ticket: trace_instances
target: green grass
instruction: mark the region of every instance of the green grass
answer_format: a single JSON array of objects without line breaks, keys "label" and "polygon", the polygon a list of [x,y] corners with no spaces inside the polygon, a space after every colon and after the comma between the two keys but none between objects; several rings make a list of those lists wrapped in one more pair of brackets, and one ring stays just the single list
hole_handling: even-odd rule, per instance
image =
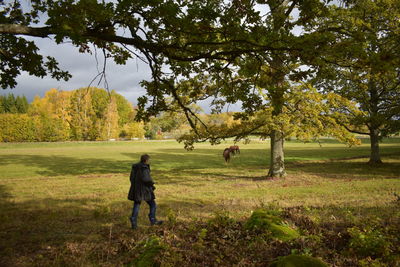
[{"label": "green grass", "polygon": [[[234,157],[229,165],[223,161],[222,152],[228,143],[217,145],[199,144],[194,151],[185,151],[182,144],[171,141],[119,142],[0,143],[0,253],[7,256],[0,263],[20,266],[67,265],[79,266],[94,265],[112,266],[133,259],[134,255],[115,253],[111,250],[113,242],[124,240],[144,241],[145,236],[158,231],[147,227],[147,205],[142,206],[139,222],[143,230],[133,233],[129,229],[128,219],[132,203],[126,199],[129,186],[129,174],[132,163],[137,162],[141,154],[148,153],[152,158],[152,175],[156,182],[157,190],[158,215],[162,220],[172,216],[179,222],[191,222],[207,220],[222,210],[229,213],[236,221],[248,218],[252,210],[267,203],[277,203],[282,207],[292,208],[302,206],[312,219],[321,223],[336,218],[360,223],[371,217],[378,216],[389,219],[398,209],[394,193],[400,193],[400,139],[384,139],[381,148],[383,166],[368,166],[369,144],[363,139],[363,145],[349,148],[332,140],[326,140],[320,144],[289,141],[285,143],[285,157],[288,176],[284,179],[266,180],[269,162],[269,141],[252,141],[249,145],[240,144],[241,154]],[[167,225],[165,229],[174,230],[173,226]],[[95,244],[107,244],[100,248]]]}]

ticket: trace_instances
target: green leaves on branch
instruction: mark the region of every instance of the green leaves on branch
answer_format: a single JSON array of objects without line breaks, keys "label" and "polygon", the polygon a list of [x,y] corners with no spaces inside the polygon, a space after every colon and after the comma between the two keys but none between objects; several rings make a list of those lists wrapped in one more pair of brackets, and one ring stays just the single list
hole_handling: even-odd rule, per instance
[{"label": "green leaves on branch", "polygon": [[52,57],[43,58],[43,56],[38,54],[38,49],[34,42],[25,40],[26,39],[8,35],[0,35],[0,86],[4,89],[11,87],[12,88],[16,86],[16,78],[23,70],[34,76],[43,77],[49,73],[54,78],[67,80],[72,77],[68,72],[59,69],[57,61]]},{"label": "green leaves on branch", "polygon": [[[281,113],[277,115],[273,115],[273,109],[270,105],[250,116],[242,112],[238,112],[226,113],[218,115],[203,116],[199,115],[199,119],[203,121],[205,125],[198,123],[196,129],[180,137],[179,141],[184,142],[186,148],[192,149],[195,142],[200,142],[209,141],[214,144],[218,144],[221,140],[231,137],[235,137],[235,142],[248,137],[254,135],[267,139],[273,130],[277,130],[283,133],[285,138],[295,137],[300,140],[305,141],[317,140],[320,136],[332,136],[349,145],[355,145],[361,142],[342,125],[349,125],[351,116],[363,113],[357,109],[356,104],[334,93],[324,94],[320,93],[314,88],[307,84],[303,84],[294,86],[283,95],[283,101],[284,105]],[[263,94],[267,103],[271,101],[268,94]]]}]

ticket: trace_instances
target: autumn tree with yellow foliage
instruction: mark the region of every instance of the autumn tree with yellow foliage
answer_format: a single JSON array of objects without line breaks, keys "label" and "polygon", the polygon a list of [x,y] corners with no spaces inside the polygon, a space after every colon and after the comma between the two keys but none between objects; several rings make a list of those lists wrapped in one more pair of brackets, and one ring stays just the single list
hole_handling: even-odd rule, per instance
[{"label": "autumn tree with yellow foliage", "polygon": [[[29,106],[27,114],[0,114],[0,131],[1,141],[11,142],[16,141],[54,141],[77,140],[106,140],[119,138],[123,131],[128,132],[125,136],[143,138],[143,123],[134,122],[134,111],[132,106],[125,98],[114,91],[108,92],[103,89],[91,87],[89,88],[83,88],[71,91],[60,91],[56,89],[52,89],[46,92],[43,98],[36,96]],[[16,123],[10,123],[13,119]]]}]

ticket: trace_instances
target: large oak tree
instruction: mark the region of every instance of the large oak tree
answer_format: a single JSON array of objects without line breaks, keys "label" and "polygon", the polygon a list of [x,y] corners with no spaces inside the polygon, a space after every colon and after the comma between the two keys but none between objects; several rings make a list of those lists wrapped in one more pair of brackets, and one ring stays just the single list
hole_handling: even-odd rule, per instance
[{"label": "large oak tree", "polygon": [[[270,176],[285,176],[283,144],[284,140],[293,130],[287,127],[289,123],[298,122],[297,129],[307,132],[314,123],[314,129],[323,128],[335,120],[323,119],[310,124],[313,118],[327,118],[341,100],[332,100],[328,111],[321,107],[316,117],[304,104],[325,104],[328,100],[320,98],[315,93],[307,94],[308,86],[299,86],[298,82],[308,74],[298,66],[313,60],[318,54],[318,48],[324,45],[328,39],[327,32],[306,31],[298,33],[327,12],[325,1],[311,0],[262,0],[228,1],[216,0],[200,1],[144,0],[133,1],[121,0],[114,3],[98,2],[94,0],[64,1],[47,1],[33,0],[29,13],[23,13],[18,0],[8,4],[1,1],[3,9],[0,14],[1,71],[1,84],[2,88],[15,86],[15,79],[22,70],[39,77],[49,74],[58,79],[69,79],[69,73],[58,69],[56,59],[41,56],[33,41],[28,41],[22,36],[51,37],[57,44],[68,39],[83,52],[91,52],[91,44],[103,51],[105,57],[113,58],[117,63],[124,64],[129,58],[138,57],[148,64],[152,73],[152,80],[141,83],[147,90],[147,95],[139,99],[138,118],[145,119],[162,111],[183,111],[192,128],[194,136],[188,138],[193,141],[210,140],[214,142],[230,136],[243,137],[249,134],[258,134],[271,137],[271,157]],[[217,113],[225,104],[242,102],[243,113],[236,115],[244,124],[223,135],[202,122],[191,108],[194,100],[212,99],[211,105]],[[312,97],[304,101],[293,101],[300,95]],[[38,26],[40,16],[47,18],[43,26]],[[288,110],[297,115],[288,119]],[[174,98],[172,104],[167,96]],[[306,109],[312,113],[305,114]]]},{"label": "large oak tree", "polygon": [[369,0],[355,1],[347,1],[343,7],[331,6],[330,16],[320,21],[319,31],[330,31],[332,39],[321,58],[319,72],[316,79],[318,87],[324,90],[333,91],[349,99],[356,101],[363,112],[355,114],[348,113],[351,117],[350,123],[344,126],[351,132],[370,136],[371,150],[369,164],[382,163],[379,150],[379,143],[381,138],[400,132],[400,2],[393,0],[381,0],[375,1]]}]

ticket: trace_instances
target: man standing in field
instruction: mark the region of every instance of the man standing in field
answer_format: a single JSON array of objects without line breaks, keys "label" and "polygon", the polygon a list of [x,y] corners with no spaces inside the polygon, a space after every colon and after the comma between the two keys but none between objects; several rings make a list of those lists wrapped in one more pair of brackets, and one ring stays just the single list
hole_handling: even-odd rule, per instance
[{"label": "man standing in field", "polygon": [[135,202],[134,203],[132,212],[132,216],[130,217],[132,229],[137,229],[137,220],[139,213],[141,201],[145,201],[148,203],[150,210],[149,215],[150,225],[159,225],[164,222],[156,219],[156,206],[154,190],[155,190],[154,183],[150,174],[150,155],[145,154],[140,157],[140,162],[133,165],[130,176],[130,180],[131,184],[130,189],[128,195],[128,199]]}]

